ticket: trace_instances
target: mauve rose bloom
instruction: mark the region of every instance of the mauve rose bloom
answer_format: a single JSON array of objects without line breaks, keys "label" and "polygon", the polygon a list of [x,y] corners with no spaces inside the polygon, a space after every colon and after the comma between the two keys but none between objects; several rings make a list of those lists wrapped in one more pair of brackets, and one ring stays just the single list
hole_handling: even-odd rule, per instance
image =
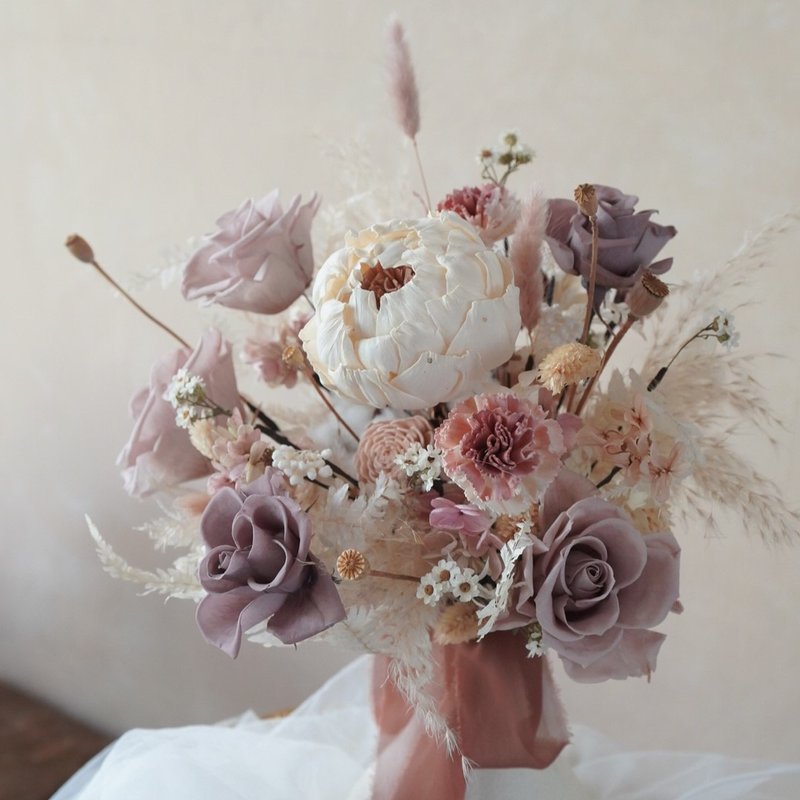
[{"label": "mauve rose bloom", "polygon": [[[655,211],[634,211],[638,198],[611,187],[595,185],[599,205],[597,214],[598,232],[598,261],[596,279],[595,304],[600,305],[607,290],[616,289],[621,297],[638,282],[645,268],[654,274],[663,274],[671,267],[673,258],[652,261],[677,231],[673,226],[663,226],[649,221]],[[550,215],[546,239],[557,263],[565,272],[583,276],[584,285],[588,284],[591,265],[591,226],[588,218],[579,211],[576,203],[566,199],[554,199],[549,202]]]},{"label": "mauve rose bloom", "polygon": [[437,205],[437,211],[452,211],[478,228],[485,243],[491,244],[513,233],[520,211],[520,203],[509,190],[492,183],[488,183],[482,186],[465,187],[454,190]]},{"label": "mauve rose bloom", "polygon": [[188,431],[176,425],[174,408],[164,398],[164,394],[174,375],[181,367],[204,380],[207,396],[221,407],[232,410],[240,404],[230,346],[217,329],[207,330],[194,352],[182,347],[159,360],[152,369],[149,385],[136,394],[131,401],[131,411],[135,421],[135,426],[127,443],[117,459],[117,463],[122,469],[125,490],[133,496],[141,497],[163,488],[208,475],[213,471],[209,460],[192,445]]},{"label": "mauve rose bloom", "polygon": [[202,536],[209,550],[199,567],[200,583],[208,594],[197,607],[197,622],[206,640],[234,658],[238,653],[243,632],[268,619],[267,630],[287,645],[312,637],[345,618],[345,609],[330,575],[310,550],[312,532],[309,517],[287,493],[282,475],[269,467],[263,476],[241,489],[223,488],[212,498],[201,519]]},{"label": "mauve rose bloom", "polygon": [[395,457],[404,453],[414,444],[419,444],[424,447],[431,443],[433,436],[433,430],[427,419],[421,416],[412,416],[395,420],[374,422],[367,427],[361,437],[356,454],[356,466],[359,480],[375,483],[382,472],[398,480],[402,480],[404,473],[401,467],[394,463]]},{"label": "mauve rose bloom", "polygon": [[442,450],[442,462],[445,473],[464,490],[468,500],[479,505],[491,504],[494,510],[500,509],[505,513],[517,513],[529,507],[560,471],[563,459],[574,444],[581,421],[573,415],[563,414],[556,419],[549,419],[541,406],[510,394],[492,394],[472,397],[455,406],[434,435],[435,445]]},{"label": "mauve rose bloom", "polygon": [[310,232],[311,224],[319,205],[316,195],[302,207],[299,195],[295,197],[287,211],[283,211],[278,199],[278,191],[274,191],[259,200],[247,199],[237,210],[226,213],[217,222],[220,231],[207,237],[185,266],[182,287],[183,296],[190,300],[202,297],[219,304],[241,310],[272,315],[284,310],[296,300],[311,281],[314,265]]},{"label": "mauve rose bloom", "polygon": [[670,610],[678,609],[680,547],[671,533],[640,534],[622,509],[599,497],[593,484],[565,469],[547,491],[540,512],[542,543],[548,550],[533,557],[531,573],[536,617],[542,629],[542,642],[560,655],[569,676],[580,682],[595,682],[650,674],[655,669],[657,654],[665,635],[648,630],[663,621]]}]

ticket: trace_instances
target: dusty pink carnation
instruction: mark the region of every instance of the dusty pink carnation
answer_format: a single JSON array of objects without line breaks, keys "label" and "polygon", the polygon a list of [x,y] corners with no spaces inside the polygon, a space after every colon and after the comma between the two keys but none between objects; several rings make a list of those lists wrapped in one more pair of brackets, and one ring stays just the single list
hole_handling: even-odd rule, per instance
[{"label": "dusty pink carnation", "polygon": [[356,465],[359,479],[366,482],[376,482],[381,472],[400,480],[404,473],[394,460],[399,455],[403,455],[413,444],[419,444],[424,447],[431,443],[433,433],[432,428],[427,419],[421,416],[411,416],[404,419],[375,422],[368,426],[361,437],[356,454]]},{"label": "dusty pink carnation", "polygon": [[259,336],[249,337],[245,342],[242,359],[246,363],[254,366],[261,380],[274,387],[281,386],[293,388],[298,378],[298,370],[296,366],[283,360],[283,353],[288,346],[302,348],[298,333],[310,319],[310,314],[301,314],[277,327],[272,327]]},{"label": "dusty pink carnation", "polygon": [[514,513],[523,510],[536,500],[560,471],[562,460],[574,444],[580,420],[572,415],[564,414],[555,419],[548,419],[543,407],[509,394],[493,394],[473,397],[456,406],[435,433],[435,445],[443,451],[443,467],[446,474],[462,488],[470,501],[508,513]]},{"label": "dusty pink carnation", "polygon": [[514,230],[519,214],[520,205],[518,200],[504,188],[491,183],[478,187],[465,187],[455,190],[446,196],[437,206],[438,211],[450,211],[454,212],[480,230],[482,238],[487,244],[491,244],[511,234]]}]

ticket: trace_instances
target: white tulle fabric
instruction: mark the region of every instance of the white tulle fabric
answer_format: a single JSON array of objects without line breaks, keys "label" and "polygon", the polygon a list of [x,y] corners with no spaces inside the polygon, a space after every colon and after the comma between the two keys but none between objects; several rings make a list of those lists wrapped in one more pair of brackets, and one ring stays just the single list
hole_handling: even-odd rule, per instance
[{"label": "white tulle fabric", "polygon": [[[53,796],[53,800],[151,800],[156,797],[184,800],[369,800],[376,735],[369,704],[370,662],[365,656],[339,673],[291,715],[279,721],[264,721],[249,713],[230,723],[158,730],[135,730],[126,734],[90,762]],[[626,752],[595,731],[575,726],[572,743],[548,770],[476,770],[467,795],[468,800],[508,800],[531,796],[541,800],[786,800],[800,798],[800,764],[771,764],[710,754],[650,751]]]}]

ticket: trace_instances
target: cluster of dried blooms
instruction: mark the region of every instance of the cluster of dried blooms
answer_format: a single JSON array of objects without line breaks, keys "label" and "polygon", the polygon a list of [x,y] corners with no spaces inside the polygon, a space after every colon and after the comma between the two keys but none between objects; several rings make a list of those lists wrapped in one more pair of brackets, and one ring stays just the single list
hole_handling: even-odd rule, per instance
[{"label": "cluster of dried blooms", "polygon": [[[292,404],[307,411],[290,419],[267,390],[255,401],[240,392],[234,368],[234,346],[212,328],[194,349],[185,343],[161,360],[132,404],[136,425],[119,459],[128,492],[138,497],[168,491],[175,501],[167,516],[147,529],[157,545],[187,549],[169,570],[149,574],[126,566],[94,532],[108,570],[160,592],[198,599],[197,622],[208,641],[235,657],[244,635],[263,644],[292,644],[315,636],[394,657],[398,682],[424,711],[432,645],[457,645],[512,629],[531,658],[553,650],[576,681],[593,681],[651,674],[664,636],[653,629],[671,612],[679,612],[679,555],[674,522],[694,506],[707,513],[703,498],[732,503],[746,492],[761,529],[780,539],[798,522],[766,480],[752,474],[725,444],[725,410],[741,414],[741,397],[768,419],[768,407],[731,349],[738,341],[730,314],[715,309],[718,293],[670,286],[663,279],[673,260],[659,256],[677,230],[654,222],[635,196],[600,184],[581,184],[572,199],[518,198],[507,180],[533,157],[513,131],[479,154],[482,184],[452,189],[423,216],[379,220],[359,229],[341,230],[339,247],[317,259],[310,234],[320,201],[294,199],[284,211],[275,192],[226,214],[184,267],[183,296],[272,319],[246,336],[240,354],[267,386],[293,392]],[[420,124],[416,85],[402,28],[391,30],[391,85],[402,129],[416,147]],[[623,369],[615,355],[619,342],[637,327],[652,345],[641,369]],[[102,271],[86,241],[74,236],[67,243],[75,256]],[[685,359],[692,352],[706,365],[698,389],[690,385]]]}]

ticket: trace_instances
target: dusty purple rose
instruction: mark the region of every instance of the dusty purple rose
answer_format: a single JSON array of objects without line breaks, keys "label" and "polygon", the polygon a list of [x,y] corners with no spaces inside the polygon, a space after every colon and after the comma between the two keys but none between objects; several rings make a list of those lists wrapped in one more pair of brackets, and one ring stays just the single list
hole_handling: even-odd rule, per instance
[{"label": "dusty purple rose", "polygon": [[176,425],[174,408],[164,398],[164,394],[174,375],[182,367],[204,379],[208,396],[222,408],[234,409],[239,403],[230,345],[216,329],[208,329],[195,350],[180,348],[159,360],[152,369],[149,385],[136,394],[131,401],[131,413],[135,420],[134,428],[127,443],[117,459],[117,463],[122,469],[125,491],[134,496],[141,497],[163,488],[210,474],[213,470],[209,461],[191,443],[188,432]]},{"label": "dusty purple rose", "polygon": [[657,654],[665,635],[648,630],[661,622],[671,610],[676,609],[679,587],[679,545],[671,533],[641,534],[622,510],[598,496],[593,485],[565,469],[547,491],[541,510],[542,542],[548,550],[532,559],[532,574],[536,618],[541,626],[543,643],[559,653],[570,677],[583,683],[647,675],[655,669]]},{"label": "dusty purple rose", "polygon": [[201,297],[228,307],[257,313],[272,314],[282,311],[297,299],[310,282],[314,266],[310,230],[312,221],[319,205],[316,195],[302,207],[300,197],[296,195],[286,213],[282,210],[276,190],[258,200],[247,199],[237,210],[226,213],[216,222],[220,230],[207,237],[185,266],[182,285],[183,296],[190,300]]},{"label": "dusty purple rose", "polygon": [[201,533],[209,550],[199,567],[200,584],[208,593],[197,608],[197,622],[206,640],[234,658],[238,653],[243,632],[268,619],[267,630],[286,644],[293,644],[316,635],[344,618],[345,610],[332,579],[310,550],[311,528],[309,517],[286,492],[283,478],[278,471],[269,467],[263,476],[241,489],[223,488],[211,499],[201,518]]},{"label": "dusty purple rose", "polygon": [[[599,206],[597,214],[598,230],[598,261],[596,281],[595,304],[600,304],[607,290],[616,289],[621,297],[637,283],[645,268],[655,274],[663,274],[672,266],[672,257],[652,262],[664,246],[677,232],[673,226],[662,226],[649,220],[655,211],[634,211],[638,198],[611,187],[595,185]],[[557,264],[567,273],[583,276],[584,284],[588,283],[591,265],[591,226],[588,218],[579,211],[576,202],[564,199],[554,199],[549,202],[550,215],[546,238]]]}]

